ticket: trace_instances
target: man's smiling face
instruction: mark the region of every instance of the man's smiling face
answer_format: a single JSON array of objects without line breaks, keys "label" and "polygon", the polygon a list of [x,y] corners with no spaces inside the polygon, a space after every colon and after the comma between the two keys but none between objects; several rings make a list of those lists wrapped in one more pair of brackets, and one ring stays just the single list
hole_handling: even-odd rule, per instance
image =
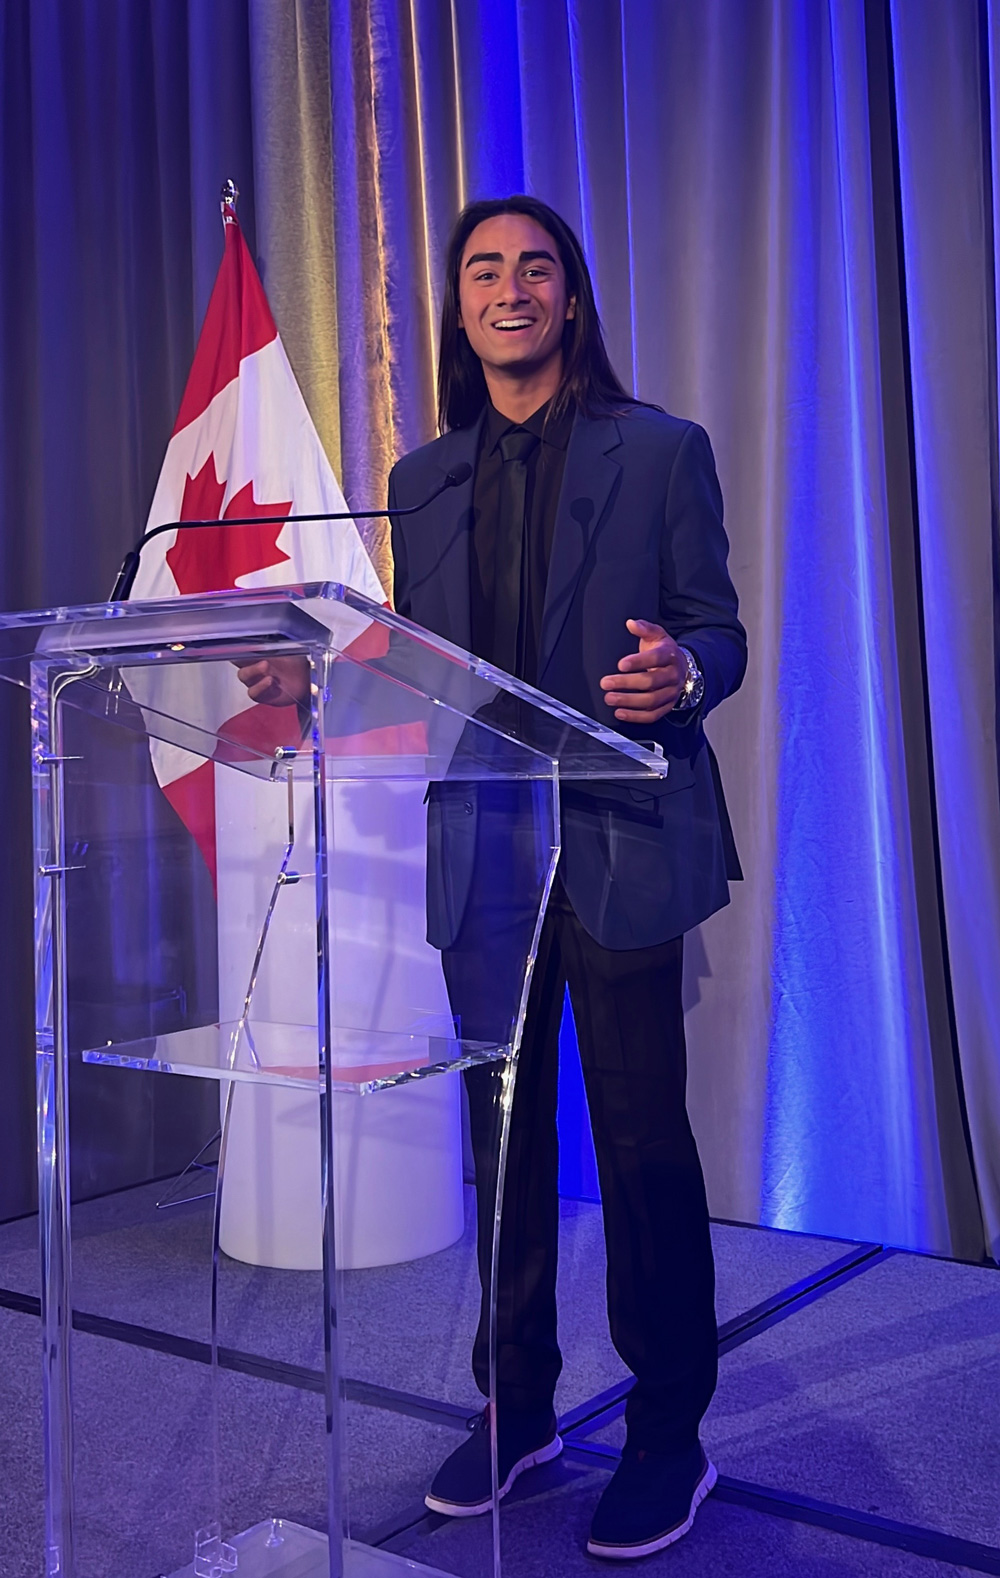
[{"label": "man's smiling face", "polygon": [[565,274],[554,238],[529,216],[510,212],[488,219],[473,229],[465,245],[459,271],[459,322],[485,369],[508,375],[530,374],[561,363],[563,324],[575,315],[575,300],[568,297]]}]

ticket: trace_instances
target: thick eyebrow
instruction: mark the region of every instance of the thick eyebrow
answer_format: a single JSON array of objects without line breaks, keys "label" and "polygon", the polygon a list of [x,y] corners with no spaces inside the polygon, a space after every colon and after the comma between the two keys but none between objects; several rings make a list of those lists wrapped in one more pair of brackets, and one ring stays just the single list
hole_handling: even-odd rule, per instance
[{"label": "thick eyebrow", "polygon": [[[503,254],[498,252],[488,253],[474,253],[467,261],[464,267],[468,268],[479,262],[503,262]],[[523,251],[520,255],[519,262],[522,264],[539,259],[545,259],[555,264],[555,258],[546,250],[537,250],[535,251]]]}]

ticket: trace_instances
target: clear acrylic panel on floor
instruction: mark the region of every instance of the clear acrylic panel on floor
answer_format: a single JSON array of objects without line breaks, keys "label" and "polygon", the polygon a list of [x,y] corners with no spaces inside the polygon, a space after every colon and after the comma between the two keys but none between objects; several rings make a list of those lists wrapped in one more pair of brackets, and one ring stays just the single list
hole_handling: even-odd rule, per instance
[{"label": "clear acrylic panel on floor", "polygon": [[[46,611],[0,620],[0,677],[31,687],[36,820],[38,1045],[48,1571],[72,1578],[107,1573],[326,1575],[434,1571],[398,1553],[437,1466],[493,1391],[494,1279],[505,1134],[531,967],[559,851],[560,783],[662,778],[663,760],[338,586]],[[114,1121],[116,1082],[137,1081],[154,1126],[164,1112],[218,1168],[193,1173],[204,1199],[174,1208],[170,1185],[152,1185],[126,1208],[99,1201],[71,1210],[71,1195]],[[502,1556],[495,1500],[435,1569],[460,1578],[497,1578]],[[252,701],[237,671],[266,656],[275,677],[263,699]],[[97,1483],[116,1485],[114,1519],[98,1514]]]}]

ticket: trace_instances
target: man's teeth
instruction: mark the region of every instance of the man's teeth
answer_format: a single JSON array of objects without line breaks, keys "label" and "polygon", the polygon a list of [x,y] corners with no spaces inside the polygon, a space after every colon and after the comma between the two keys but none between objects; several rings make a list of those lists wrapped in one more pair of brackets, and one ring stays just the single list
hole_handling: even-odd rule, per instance
[{"label": "man's teeth", "polygon": [[498,320],[493,326],[498,329],[513,329],[531,326],[532,320],[525,318],[514,318],[516,319]]}]

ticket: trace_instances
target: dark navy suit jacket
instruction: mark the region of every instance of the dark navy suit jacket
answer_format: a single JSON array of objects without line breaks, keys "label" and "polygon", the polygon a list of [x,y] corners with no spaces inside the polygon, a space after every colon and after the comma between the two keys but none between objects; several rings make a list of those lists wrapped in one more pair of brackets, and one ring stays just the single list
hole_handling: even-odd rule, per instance
[{"label": "dark navy suit jacket", "polygon": [[[575,912],[596,941],[614,950],[649,946],[682,934],[728,902],[728,881],[741,875],[715,760],[703,734],[703,716],[740,685],[746,666],[746,639],[728,569],[721,495],[709,440],[703,429],[645,405],[597,418],[576,417],[570,438],[552,545],[539,652],[538,688],[633,739],[657,739],[670,761],[669,775],[662,784],[563,786],[561,877]],[[413,516],[392,522],[396,607],[401,614],[467,650],[470,644],[470,559],[473,477]],[[654,725],[620,725],[604,701],[599,682],[637,642],[624,626],[629,617],[657,622],[695,654],[705,677],[705,698],[695,713],[668,715]],[[417,504],[459,463],[476,464],[482,422],[451,432],[400,459],[389,478],[389,509]],[[439,946],[460,918],[430,915]],[[441,836],[432,805],[431,844]],[[439,855],[448,860],[446,836]]]}]

